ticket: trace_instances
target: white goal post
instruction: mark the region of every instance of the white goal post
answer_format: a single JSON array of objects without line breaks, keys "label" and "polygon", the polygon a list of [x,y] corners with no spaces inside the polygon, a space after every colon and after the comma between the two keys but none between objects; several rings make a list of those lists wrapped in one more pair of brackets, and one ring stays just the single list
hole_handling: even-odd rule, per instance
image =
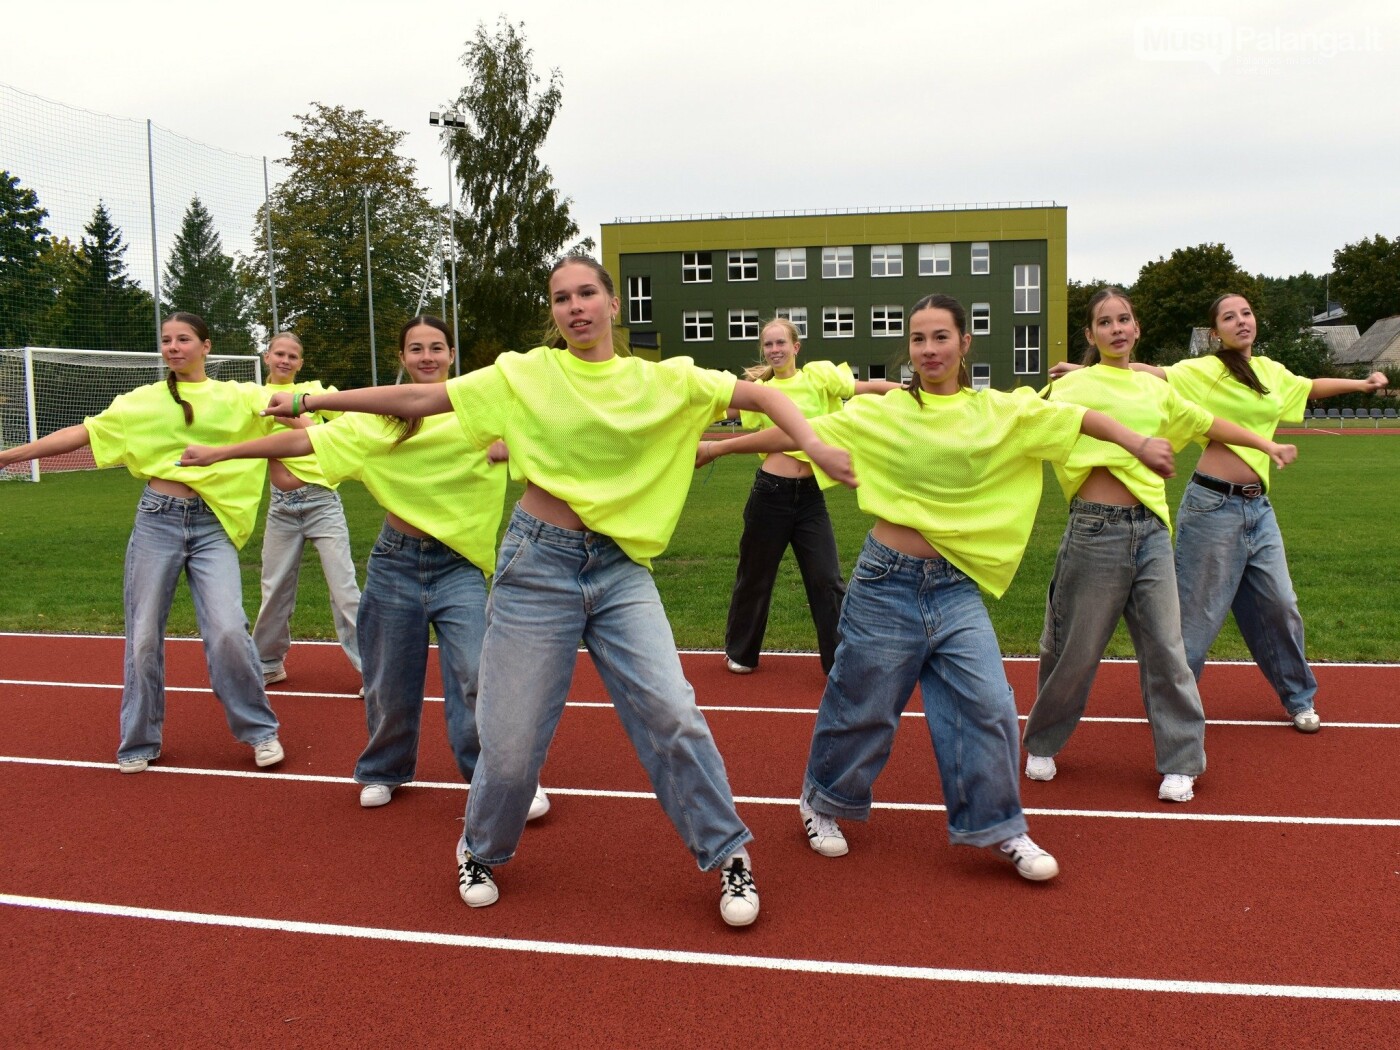
[{"label": "white goal post", "polygon": [[[159,353],[28,347],[0,350],[0,447],[12,447],[33,441],[103,411],[117,395],[165,379],[168,369]],[[39,480],[42,472],[96,469],[90,450],[85,448],[75,452],[0,469],[0,480]],[[261,382],[261,359],[257,356],[209,355],[205,370],[210,379]]]}]

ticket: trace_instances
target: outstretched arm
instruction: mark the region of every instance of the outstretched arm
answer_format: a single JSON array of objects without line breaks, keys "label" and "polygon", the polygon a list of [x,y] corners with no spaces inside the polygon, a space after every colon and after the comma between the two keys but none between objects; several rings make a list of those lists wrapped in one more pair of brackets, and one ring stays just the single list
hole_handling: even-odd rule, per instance
[{"label": "outstretched arm", "polygon": [[848,451],[827,445],[818,439],[810,424],[793,403],[782,392],[742,380],[736,383],[730,406],[744,410],[762,412],[791,437],[802,451],[831,478],[850,487],[856,487],[857,483]]},{"label": "outstretched arm", "polygon": [[[323,410],[344,412],[348,411],[397,416],[408,419],[450,412],[451,404],[444,383],[426,383],[372,387],[300,396],[297,406],[302,412]],[[278,393],[273,395],[262,415],[291,418],[294,394]]]},{"label": "outstretched arm", "polygon": [[1254,448],[1267,454],[1280,470],[1296,459],[1297,449],[1295,445],[1277,443],[1259,436],[1232,422],[1216,417],[1206,435],[1212,440],[1238,446]]},{"label": "outstretched arm", "polygon": [[1385,389],[1388,384],[1388,378],[1385,373],[1377,371],[1370,374],[1367,378],[1358,380],[1333,378],[1318,378],[1313,380],[1309,397],[1313,399],[1322,399],[1349,393],[1375,393]]},{"label": "outstretched arm", "polygon": [[190,445],[184,451],[177,465],[182,466],[207,466],[230,459],[283,459],[309,455],[314,451],[307,428],[282,430],[268,436],[231,445],[214,447],[197,445]]},{"label": "outstretched arm", "polygon": [[1087,410],[1081,423],[1081,432],[1091,437],[1118,445],[1128,451],[1156,473],[1165,478],[1173,478],[1175,471],[1175,457],[1170,442],[1165,439],[1145,436],[1125,426],[1106,414],[1093,410]]},{"label": "outstretched arm", "polygon": [[724,455],[747,453],[766,454],[776,452],[789,452],[798,450],[797,442],[784,431],[776,427],[770,427],[762,430],[726,439],[702,440],[697,448],[696,465],[697,469]]},{"label": "outstretched arm", "polygon": [[20,462],[68,453],[89,445],[90,437],[85,425],[79,424],[55,431],[38,440],[8,449],[0,449],[0,468]]}]

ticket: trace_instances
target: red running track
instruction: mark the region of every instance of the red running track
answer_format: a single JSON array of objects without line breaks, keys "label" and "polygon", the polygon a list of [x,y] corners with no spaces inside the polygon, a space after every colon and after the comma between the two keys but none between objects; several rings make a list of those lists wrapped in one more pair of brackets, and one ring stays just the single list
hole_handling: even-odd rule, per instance
[{"label": "red running track", "polygon": [[[221,1046],[252,1041],[301,1046],[557,1046],[961,1046],[1394,1047],[1400,1023],[1400,667],[1320,666],[1322,734],[1297,735],[1253,667],[1215,664],[1205,674],[1210,769],[1188,805],[1161,804],[1132,663],[1104,665],[1088,713],[1049,784],[1021,782],[1034,836],[1061,859],[1060,879],[1032,886],[984,851],[949,847],[923,719],[905,718],[870,824],[846,824],[852,854],[833,861],[810,852],[793,807],[822,680],[815,657],[767,657],[757,675],[729,676],[716,653],[684,657],[750,827],[763,913],[753,928],[731,931],[717,917],[717,877],[699,873],[659,810],[585,654],[545,772],[555,809],[528,829],[517,859],[497,871],[503,897],[495,907],[470,911],[458,900],[452,851],[465,798],[445,743],[439,704],[429,704],[417,782],[380,810],[360,810],[349,774],[365,734],[356,678],[335,646],[299,644],[273,697],[289,758],[275,770],[256,771],[209,693],[198,642],[171,642],[165,752],[148,774],[121,777],[114,768],[121,639],[0,635],[0,927],[4,932],[0,1026],[13,1046]],[[1033,695],[1034,664],[1008,664],[1023,714]]]}]

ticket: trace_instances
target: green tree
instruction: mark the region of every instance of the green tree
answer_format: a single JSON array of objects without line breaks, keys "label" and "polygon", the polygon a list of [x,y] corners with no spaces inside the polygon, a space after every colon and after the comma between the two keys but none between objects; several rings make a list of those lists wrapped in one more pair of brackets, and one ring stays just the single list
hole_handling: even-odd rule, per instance
[{"label": "green tree", "polygon": [[[391,381],[396,367],[398,328],[415,312],[432,258],[438,219],[416,175],[416,164],[397,153],[406,134],[358,111],[314,102],[310,113],[295,116],[300,127],[283,133],[292,145],[289,155],[281,160],[290,173],[271,193],[280,328],[294,330],[304,342],[309,374],[342,387],[365,385],[370,380],[369,295],[371,278],[380,382]],[[259,322],[270,329],[272,321],[267,278],[269,262],[264,239],[265,206],[258,211],[253,235],[257,247],[240,269],[240,277],[252,297]],[[373,262],[372,274],[366,275],[366,194],[369,202],[369,241]]]},{"label": "green tree", "polygon": [[188,207],[173,245],[163,281],[164,312],[183,310],[203,316],[210,329],[211,340],[217,353],[246,354],[254,351],[254,342],[247,315],[244,292],[236,276],[234,262],[222,249],[222,243],[211,216],[196,195]]},{"label": "green tree", "polygon": [[1400,239],[1390,240],[1378,233],[1374,239],[1368,238],[1334,251],[1332,283],[1332,296],[1345,306],[1348,320],[1364,332],[1377,320],[1400,313]]},{"label": "green tree", "polygon": [[0,171],[0,346],[15,347],[33,343],[37,320],[52,307],[56,289],[46,280],[42,260],[49,232],[43,223],[49,212],[40,205],[35,191],[20,186],[19,179],[6,171]]},{"label": "green tree", "polygon": [[1192,328],[1207,325],[1209,304],[1221,294],[1231,292],[1243,295],[1254,305],[1261,301],[1259,286],[1255,279],[1237,266],[1230,251],[1223,244],[1206,244],[1174,250],[1168,258],[1160,258],[1143,266],[1131,291],[1142,334],[1139,346],[1140,356],[1144,361],[1162,363],[1173,355],[1180,357],[1189,345]]},{"label": "green tree", "polygon": [[[547,278],[550,267],[579,231],[570,214],[570,199],[561,196],[539,154],[562,100],[560,72],[553,69],[543,92],[520,26],[501,18],[493,35],[480,23],[461,60],[470,78],[452,107],[468,118],[469,127],[452,131],[447,144],[460,183],[462,208],[454,219],[459,246],[458,289],[465,368],[490,362],[500,350],[525,348],[537,341],[546,319]],[[592,249],[591,238],[574,248]]]},{"label": "green tree", "polygon": [[1330,377],[1337,374],[1328,346],[1319,336],[1308,330],[1300,332],[1295,329],[1291,331],[1280,331],[1260,343],[1258,349],[1264,354],[1282,364],[1296,375],[1312,378]]},{"label": "green tree", "polygon": [[58,310],[63,316],[62,345],[74,348],[151,352],[158,346],[153,297],[128,276],[125,261],[127,246],[104,203],[100,199],[80,243],[71,278],[60,287]]},{"label": "green tree", "polygon": [[1256,279],[1261,288],[1262,300],[1255,305],[1259,318],[1261,339],[1271,339],[1297,335],[1300,329],[1309,327],[1315,315],[1325,310],[1328,295],[1326,278],[1304,273],[1285,278],[1277,278],[1258,275]]}]

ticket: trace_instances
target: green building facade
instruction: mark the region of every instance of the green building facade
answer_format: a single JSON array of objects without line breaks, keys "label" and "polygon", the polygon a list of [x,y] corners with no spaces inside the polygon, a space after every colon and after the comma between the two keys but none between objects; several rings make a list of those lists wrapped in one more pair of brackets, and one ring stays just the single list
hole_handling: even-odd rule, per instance
[{"label": "green building facade", "polygon": [[957,297],[968,311],[973,340],[969,361],[976,385],[1003,389],[1045,383],[1048,366],[1066,357],[1066,208],[1043,202],[1029,205],[648,220],[622,220],[602,226],[602,260],[617,282],[623,324],[635,352],[664,357],[691,356],[702,366],[735,371],[758,361],[759,327],[774,316],[789,316],[801,331],[804,357],[848,362],[860,378],[899,378],[907,360],[907,310],[921,296],[936,292]]}]

